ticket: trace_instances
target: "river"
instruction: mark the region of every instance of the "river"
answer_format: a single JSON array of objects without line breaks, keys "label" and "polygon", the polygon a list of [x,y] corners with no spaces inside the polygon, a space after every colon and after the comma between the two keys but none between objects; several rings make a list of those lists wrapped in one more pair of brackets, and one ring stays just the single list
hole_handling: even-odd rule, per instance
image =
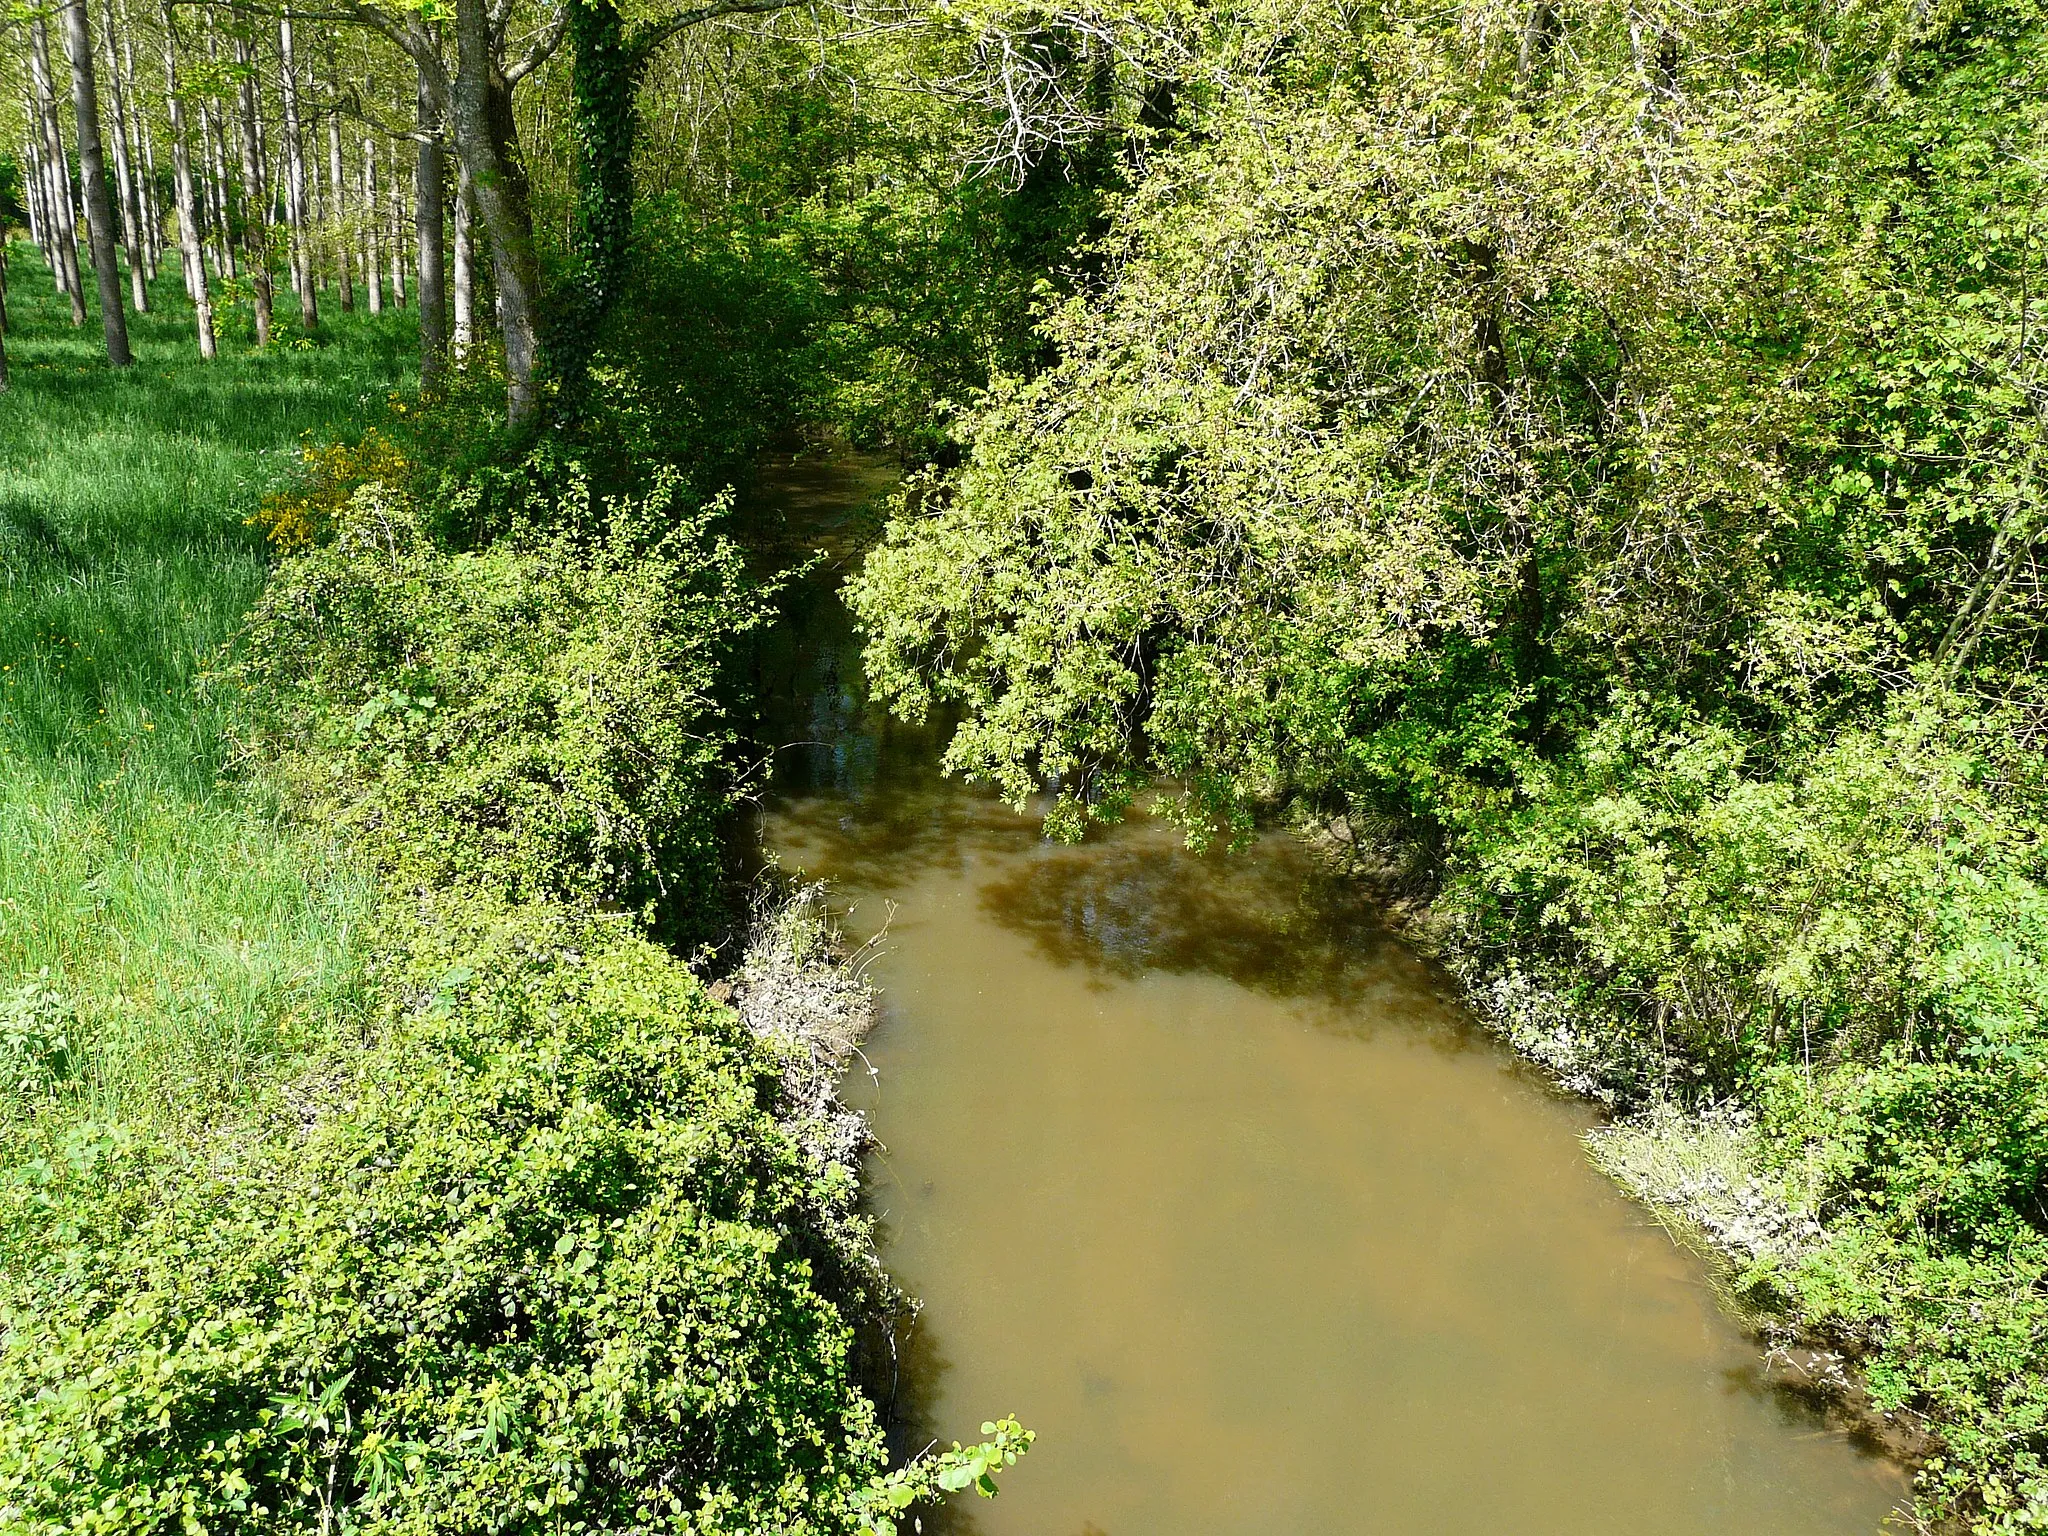
[{"label": "river", "polygon": [[1902,1473],[1763,1382],[1757,1347],[1718,1306],[1704,1267],[1587,1164],[1578,1139],[1592,1119],[1469,1025],[1439,975],[1281,835],[1236,856],[1190,855],[1169,830],[1142,820],[1074,848],[1045,843],[1033,822],[937,774],[937,734],[899,726],[864,705],[855,639],[834,593],[888,474],[852,457],[773,459],[747,505],[759,538],[834,553],[794,591],[759,668],[768,738],[783,744],[761,831],[782,864],[826,880],[851,938],[869,940],[882,1017],[846,1090],[878,1132],[867,1183],[886,1265],[923,1307],[903,1353],[898,1404],[921,1433],[967,1438],[984,1418],[1014,1410],[1040,1437],[999,1498],[949,1517],[946,1528],[995,1536],[1740,1536],[1875,1533],[1906,1490]]}]

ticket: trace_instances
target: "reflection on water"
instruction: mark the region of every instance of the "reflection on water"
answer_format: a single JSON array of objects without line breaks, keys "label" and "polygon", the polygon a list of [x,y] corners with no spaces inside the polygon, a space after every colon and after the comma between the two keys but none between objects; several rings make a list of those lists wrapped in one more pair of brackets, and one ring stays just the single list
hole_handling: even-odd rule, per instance
[{"label": "reflection on water", "polygon": [[[947,1514],[947,1529],[997,1536],[1251,1536],[1255,1533],[1870,1533],[1904,1490],[1898,1473],[1757,1382],[1755,1350],[1718,1310],[1699,1267],[1587,1166],[1576,1143],[1585,1112],[1551,1095],[1465,1024],[1428,968],[1281,838],[1236,857],[1189,855],[1163,827],[1137,824],[1073,849],[1044,844],[1031,823],[936,776],[932,735],[883,722],[866,710],[830,563],[759,658],[768,734],[786,744],[763,832],[783,861],[831,879],[856,937],[888,930],[877,965],[885,1013],[848,1095],[871,1111],[884,1146],[868,1169],[889,1267],[926,1306],[900,1349],[905,1442],[969,1434],[985,1416],[1014,1409],[1041,1437],[1001,1499]],[[789,509],[790,542],[833,545],[876,480],[826,464],[756,503]]]}]

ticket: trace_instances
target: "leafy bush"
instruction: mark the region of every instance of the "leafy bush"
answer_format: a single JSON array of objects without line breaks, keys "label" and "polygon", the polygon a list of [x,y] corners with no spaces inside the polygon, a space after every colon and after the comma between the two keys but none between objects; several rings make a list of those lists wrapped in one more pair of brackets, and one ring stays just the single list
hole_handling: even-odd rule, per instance
[{"label": "leafy bush", "polygon": [[71,1074],[75,1054],[70,1035],[75,1026],[75,1010],[69,998],[53,985],[47,969],[0,997],[0,1075],[0,1090],[28,1097],[39,1096]]},{"label": "leafy bush", "polygon": [[336,818],[370,841],[403,882],[499,887],[520,900],[546,895],[621,904],[662,918],[676,936],[701,940],[711,922],[721,862],[720,823],[731,801],[730,734],[714,699],[728,645],[765,615],[759,597],[745,585],[739,552],[714,530],[721,508],[678,509],[673,480],[659,481],[646,497],[596,506],[574,479],[556,493],[547,526],[528,520],[480,550],[451,552],[430,536],[414,498],[381,482],[360,487],[336,514],[332,540],[280,565],[251,622],[239,674],[256,707],[249,746],[316,816]]},{"label": "leafy bush", "polygon": [[[323,504],[329,538],[282,563],[251,622],[233,679],[247,696],[245,754],[302,814],[338,822],[380,880],[363,1026],[266,1082],[249,1109],[205,1125],[51,1123],[20,1129],[0,1199],[0,1524],[39,1536],[186,1531],[471,1531],[892,1532],[894,1512],[971,1485],[986,1495],[1031,1437],[1007,1419],[991,1440],[884,1474],[883,1437],[849,1366],[856,1307],[843,1282],[874,1272],[850,1144],[815,1134],[826,1110],[788,1101],[798,1047],[716,1001],[654,933],[699,934],[710,921],[721,818],[735,784],[714,689],[726,645],[762,613],[709,509],[678,511],[669,479],[641,499],[603,504],[541,463],[503,473],[526,516],[481,550],[450,550],[408,490],[374,478]],[[36,986],[4,1005],[0,1046],[43,1087],[62,1061],[61,999]]]},{"label": "leafy bush", "polygon": [[[1870,1060],[1884,1045],[1984,1059],[2033,1036],[2048,996],[2031,957],[2048,936],[2048,909],[2035,883],[2048,869],[2030,809],[2037,771],[2005,744],[1996,723],[1974,720],[1931,696],[1902,696],[1883,722],[1843,732],[1788,773],[1758,773],[1741,733],[1620,696],[1570,755],[1527,774],[1514,803],[1473,795],[1458,822],[1459,855],[1438,901],[1449,939],[1484,970],[1530,965],[1575,1009],[1652,1040],[1680,1083],[1719,1095],[1755,1087],[1755,1074],[1777,1063]],[[1659,1084],[1614,1084],[1624,1097]]]},{"label": "leafy bush", "polygon": [[260,528],[279,551],[291,554],[331,537],[336,517],[355,490],[368,483],[403,484],[410,467],[399,446],[374,427],[354,441],[305,441],[301,446],[298,482],[267,495],[249,522]]},{"label": "leafy bush", "polygon": [[166,1145],[91,1126],[8,1180],[0,1401],[0,1504],[26,1532],[326,1528],[336,1517],[365,1530],[541,1529],[832,1530],[881,1464],[871,1409],[847,1381],[848,1324],[812,1284],[804,1237],[819,1203],[844,1209],[857,1191],[845,1168],[822,1180],[770,1110],[776,1060],[678,964],[617,917],[579,916],[557,905],[437,893],[404,918],[403,941],[382,954],[373,1042],[271,1097],[260,1119],[224,1137]]}]

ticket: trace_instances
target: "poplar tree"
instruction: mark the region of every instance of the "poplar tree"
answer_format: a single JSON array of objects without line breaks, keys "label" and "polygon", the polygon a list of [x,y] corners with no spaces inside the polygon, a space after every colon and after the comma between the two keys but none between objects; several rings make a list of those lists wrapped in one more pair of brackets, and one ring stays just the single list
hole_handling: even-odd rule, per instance
[{"label": "poplar tree", "polygon": [[117,37],[111,0],[101,0],[102,47],[107,70],[107,97],[113,136],[116,186],[121,216],[122,242],[129,260],[130,299],[137,314],[149,312],[146,260],[142,239],[142,204],[130,157],[128,130],[129,111],[120,71]]},{"label": "poplar tree", "polygon": [[40,130],[43,176],[53,250],[53,268],[58,286],[70,300],[71,324],[81,328],[85,321],[81,276],[77,260],[77,236],[71,184],[57,106],[46,24],[40,13],[31,20],[31,64]]},{"label": "poplar tree", "polygon": [[193,302],[197,340],[201,357],[212,360],[217,350],[211,299],[205,264],[205,249],[199,230],[198,207],[177,66],[176,37],[169,0],[163,6],[164,42],[163,51],[166,107],[171,137],[177,213],[182,261],[187,291]]},{"label": "poplar tree", "polygon": [[291,17],[281,17],[278,26],[284,150],[286,165],[288,222],[290,227],[291,273],[300,308],[302,327],[310,332],[318,326],[317,300],[314,289],[313,259],[309,241],[308,187],[300,111],[300,87]]},{"label": "poplar tree", "polygon": [[273,290],[268,246],[269,228],[269,197],[264,171],[258,91],[254,55],[247,28],[243,25],[234,40],[238,71],[239,147],[242,176],[241,209],[244,239],[253,293],[253,314],[257,347],[269,345],[273,321]]},{"label": "poplar tree", "polygon": [[102,148],[92,45],[84,0],[67,0],[63,12],[72,77],[82,195],[86,209],[93,262],[100,301],[105,348],[110,365],[123,368],[132,364],[120,284],[113,215]]},{"label": "poplar tree", "polygon": [[445,159],[439,121],[429,83],[422,75],[416,84],[416,114],[418,141],[414,175],[415,224],[417,241],[421,379],[424,387],[434,384],[445,370],[447,354],[447,324],[443,245],[444,237]]}]

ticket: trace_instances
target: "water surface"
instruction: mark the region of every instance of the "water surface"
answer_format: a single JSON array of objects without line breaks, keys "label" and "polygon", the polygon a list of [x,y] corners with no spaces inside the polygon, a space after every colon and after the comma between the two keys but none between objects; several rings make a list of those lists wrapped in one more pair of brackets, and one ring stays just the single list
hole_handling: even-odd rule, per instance
[{"label": "water surface", "polygon": [[806,585],[761,663],[770,738],[785,744],[763,828],[781,861],[829,880],[851,936],[873,939],[884,1013],[847,1095],[870,1112],[882,1144],[867,1169],[887,1265],[924,1307],[902,1355],[897,1405],[921,1436],[967,1437],[985,1417],[1013,1410],[1041,1436],[1000,1497],[947,1524],[993,1536],[1410,1536],[1683,1536],[1876,1532],[1905,1489],[1899,1471],[1761,1384],[1757,1349],[1718,1308],[1702,1266],[1587,1165],[1577,1139],[1590,1120],[1470,1027],[1433,971],[1281,836],[1238,856],[1192,856],[1160,825],[1140,822],[1072,849],[1043,842],[1034,824],[936,774],[934,736],[888,723],[864,707],[846,616],[831,595],[880,472],[842,459],[774,468],[752,504],[764,527],[835,552]]}]

